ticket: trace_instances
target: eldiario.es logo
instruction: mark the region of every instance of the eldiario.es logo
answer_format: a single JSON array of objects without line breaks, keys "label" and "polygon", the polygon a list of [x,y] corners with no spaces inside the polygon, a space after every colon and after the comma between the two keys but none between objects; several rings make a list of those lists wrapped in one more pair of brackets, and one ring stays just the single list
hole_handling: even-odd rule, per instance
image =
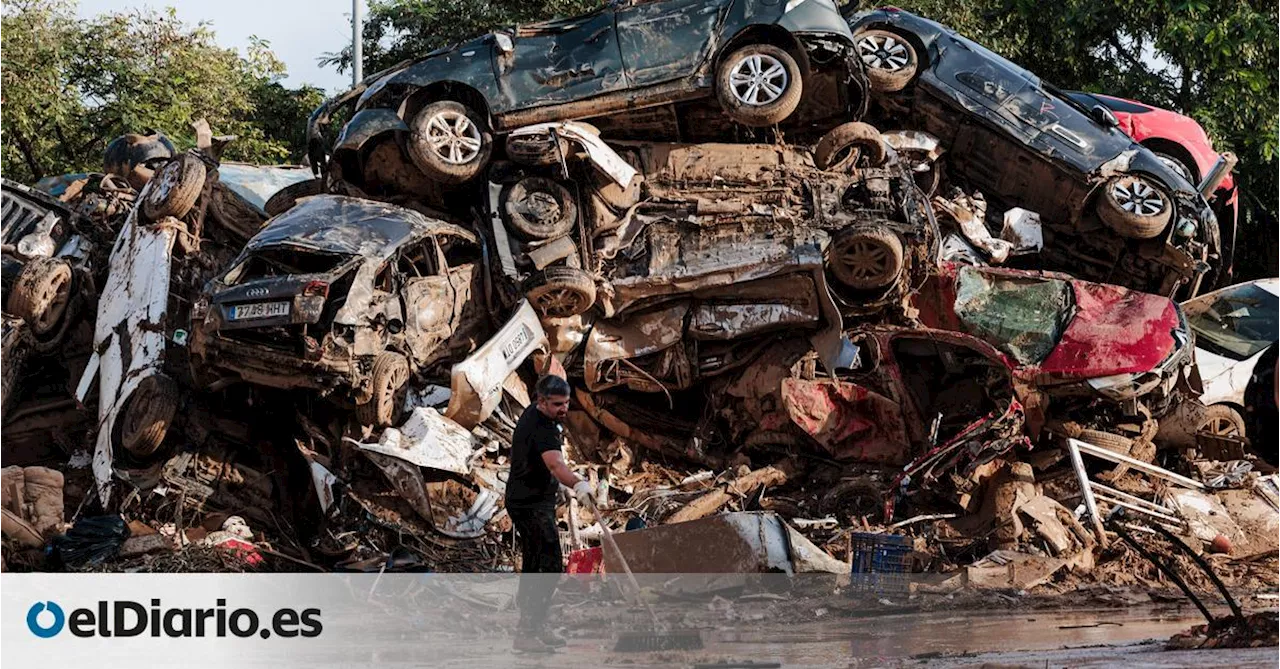
[{"label": "eldiario.es logo", "polygon": [[291,608],[278,609],[270,617],[267,625],[262,625],[258,613],[252,609],[240,608],[228,611],[225,599],[217,599],[215,608],[162,608],[160,599],[151,599],[149,608],[141,603],[127,600],[98,601],[95,608],[75,608],[67,615],[59,604],[51,601],[34,603],[28,611],[26,621],[29,629],[36,637],[49,638],[56,636],[65,628],[75,637],[136,637],[148,634],[152,637],[184,638],[213,636],[225,638],[228,634],[237,637],[318,637],[323,629],[318,608],[310,608],[299,611]]}]

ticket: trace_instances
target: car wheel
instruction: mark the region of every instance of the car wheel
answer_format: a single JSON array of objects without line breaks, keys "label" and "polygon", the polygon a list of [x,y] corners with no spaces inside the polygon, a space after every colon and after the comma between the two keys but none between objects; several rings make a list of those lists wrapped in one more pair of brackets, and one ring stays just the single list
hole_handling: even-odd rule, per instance
[{"label": "car wheel", "polygon": [[840,514],[836,517],[842,522],[856,522],[862,518],[868,518],[874,523],[882,519],[884,510],[885,491],[868,478],[860,477],[839,482],[821,497],[820,508],[824,514]]},{"label": "car wheel", "polygon": [[1240,413],[1230,406],[1218,404],[1208,406],[1202,423],[1197,431],[1203,431],[1215,436],[1230,437],[1246,437],[1246,424]]},{"label": "car wheel", "polygon": [[428,178],[441,183],[456,184],[471,180],[478,176],[488,164],[491,155],[493,140],[485,122],[473,111],[460,103],[452,101],[439,101],[427,105],[415,115],[410,124],[411,134],[407,149],[411,159]]},{"label": "car wheel", "polygon": [[530,166],[546,166],[559,164],[562,157],[568,158],[570,149],[569,142],[562,137],[549,132],[511,137],[506,138],[506,149],[507,157],[514,162]]},{"label": "car wheel", "polygon": [[141,457],[150,456],[160,447],[173,420],[178,407],[178,388],[176,383],[167,376],[157,373],[143,379],[131,395],[122,417],[121,430],[121,445],[131,454]]},{"label": "car wheel", "polygon": [[883,164],[886,156],[886,147],[878,130],[869,124],[858,122],[849,122],[836,127],[821,137],[814,150],[814,163],[820,169],[832,171],[848,171],[856,167],[874,167]]},{"label": "car wheel", "polygon": [[858,55],[862,62],[871,89],[878,92],[896,92],[906,87],[915,76],[918,70],[919,62],[915,49],[909,42],[897,33],[883,30],[869,30],[856,35],[855,44]]},{"label": "car wheel", "polygon": [[1153,151],[1157,159],[1161,162],[1184,178],[1186,181],[1194,186],[1197,185],[1197,181],[1194,177],[1191,168],[1181,160],[1168,154]]},{"label": "car wheel", "polygon": [[190,212],[205,185],[206,177],[205,165],[201,159],[188,153],[183,153],[166,163],[152,180],[146,196],[142,203],[143,211],[147,218],[154,221],[170,216],[181,219]]},{"label": "car wheel", "polygon": [[371,373],[372,393],[369,401],[357,406],[357,416],[361,423],[377,428],[395,425],[400,415],[400,411],[407,388],[410,372],[408,361],[404,356],[393,352],[383,352],[375,359]]},{"label": "car wheel", "polygon": [[539,241],[557,238],[569,234],[577,220],[577,209],[573,195],[567,188],[553,180],[542,177],[526,177],[503,188],[499,197],[501,209],[508,227],[519,237],[526,241]]},{"label": "car wheel", "polygon": [[1097,198],[1096,211],[1102,222],[1122,237],[1137,239],[1149,239],[1157,236],[1165,229],[1171,219],[1172,207],[1168,196],[1144,178],[1136,175],[1125,175],[1111,179],[1105,184],[1101,196]]},{"label": "car wheel", "polygon": [[550,318],[565,318],[580,314],[588,310],[595,303],[596,291],[595,283],[591,275],[582,270],[568,267],[551,267],[534,274],[527,283],[526,296],[530,303],[543,315]]},{"label": "car wheel", "polygon": [[803,84],[800,70],[794,59],[784,50],[776,46],[757,44],[738,49],[722,60],[717,73],[716,94],[723,109],[735,122],[752,127],[767,127],[781,122],[791,115],[799,105]]},{"label": "car wheel", "polygon": [[58,330],[67,314],[72,292],[73,274],[71,266],[65,260],[54,258],[34,258],[24,266],[18,275],[8,301],[8,312],[25,320],[37,338]]},{"label": "car wheel", "polygon": [[264,210],[269,217],[273,217],[293,207],[299,199],[319,194],[323,191],[321,181],[318,177],[290,185],[272,195],[265,203]]},{"label": "car wheel", "polygon": [[845,230],[832,241],[829,251],[828,265],[832,274],[840,283],[857,290],[865,290],[879,288],[889,285],[899,277],[904,265],[904,247],[898,236],[886,228],[878,226]]},{"label": "car wheel", "polygon": [[1083,441],[1120,454],[1130,454],[1134,443],[1130,438],[1098,430],[1082,429],[1078,438]]}]

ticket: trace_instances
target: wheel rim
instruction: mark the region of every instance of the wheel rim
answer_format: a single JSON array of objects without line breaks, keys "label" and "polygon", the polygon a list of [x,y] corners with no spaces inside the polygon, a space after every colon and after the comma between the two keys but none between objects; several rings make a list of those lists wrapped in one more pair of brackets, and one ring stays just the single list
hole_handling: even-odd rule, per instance
[{"label": "wheel rim", "polygon": [[1204,430],[1215,436],[1240,436],[1240,431],[1237,425],[1233,421],[1228,418],[1220,418],[1211,419],[1205,426]]},{"label": "wheel rim", "polygon": [[71,276],[68,267],[61,265],[52,270],[50,278],[43,285],[37,304],[44,305],[36,319],[34,326],[36,331],[40,334],[44,334],[53,328],[61,318],[69,301],[70,292],[69,285]]},{"label": "wheel rim", "polygon": [[741,60],[732,68],[730,76],[730,87],[736,99],[741,103],[752,106],[761,106],[773,103],[783,96],[789,84],[789,77],[785,67],[778,58],[765,54],[753,54]]},{"label": "wheel rim", "polygon": [[558,318],[572,316],[584,310],[585,297],[579,291],[569,288],[558,288],[547,291],[540,296],[537,301],[542,312],[548,316]]},{"label": "wheel rim", "polygon": [[479,155],[482,145],[480,128],[463,113],[452,111],[441,111],[431,117],[426,126],[426,140],[438,157],[447,163],[457,165],[465,164],[472,161]]},{"label": "wheel rim", "polygon": [[1142,180],[1136,179],[1122,179],[1114,183],[1111,188],[1112,196],[1123,210],[1144,216],[1155,216],[1165,209],[1165,200],[1159,192]]},{"label": "wheel rim", "polygon": [[1189,183],[1194,183],[1191,174],[1186,166],[1182,162],[1165,155],[1159,154],[1155,154],[1158,160],[1181,176]]},{"label": "wheel rim", "polygon": [[866,281],[882,278],[890,272],[891,259],[889,249],[879,242],[865,238],[855,238],[844,245],[836,259],[848,278],[859,281]]},{"label": "wheel rim", "polygon": [[394,419],[395,413],[395,407],[398,390],[406,383],[408,374],[407,368],[398,365],[386,378],[378,398],[379,407],[379,417],[385,417],[389,419]]},{"label": "wheel rim", "polygon": [[562,207],[558,198],[552,193],[537,191],[528,194],[522,202],[524,213],[533,220],[541,224],[553,223],[561,217]]},{"label": "wheel rim", "polygon": [[149,197],[150,201],[157,205],[163,204],[169,197],[171,192],[176,188],[181,175],[181,160],[174,160],[161,170],[157,178],[153,179],[152,186]]},{"label": "wheel rim", "polygon": [[870,67],[895,72],[903,69],[911,62],[907,46],[895,38],[888,36],[867,35],[858,41],[858,47],[859,55],[863,63]]}]

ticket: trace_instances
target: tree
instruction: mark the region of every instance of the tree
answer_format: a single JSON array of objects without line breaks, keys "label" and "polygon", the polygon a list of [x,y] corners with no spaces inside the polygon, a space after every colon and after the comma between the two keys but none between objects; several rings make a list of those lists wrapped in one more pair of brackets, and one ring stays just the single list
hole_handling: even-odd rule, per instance
[{"label": "tree", "polygon": [[302,160],[305,118],[323,97],[315,88],[288,89],[279,84],[285,69],[263,41],[255,40],[244,54],[217,46],[209,25],[187,26],[172,12],[138,11],[109,14],[86,20],[76,18],[73,4],[65,0],[30,0],[5,4],[3,17],[2,86],[4,99],[2,167],[6,177],[28,182],[51,174],[101,169],[101,156],[107,142],[121,134],[152,129],[164,132],[180,147],[194,144],[190,122],[205,117],[216,133],[238,135],[226,154],[227,159],[274,163]]}]

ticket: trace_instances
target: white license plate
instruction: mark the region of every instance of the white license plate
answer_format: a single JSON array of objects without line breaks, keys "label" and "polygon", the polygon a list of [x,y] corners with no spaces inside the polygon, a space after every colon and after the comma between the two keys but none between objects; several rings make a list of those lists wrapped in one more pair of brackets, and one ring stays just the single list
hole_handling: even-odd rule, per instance
[{"label": "white license plate", "polygon": [[269,302],[240,305],[232,308],[230,318],[234,320],[254,319],[287,316],[290,312],[290,302]]},{"label": "white license plate", "polygon": [[520,329],[511,340],[502,347],[502,353],[505,361],[510,362],[531,339],[532,333],[527,325],[522,324]]}]

